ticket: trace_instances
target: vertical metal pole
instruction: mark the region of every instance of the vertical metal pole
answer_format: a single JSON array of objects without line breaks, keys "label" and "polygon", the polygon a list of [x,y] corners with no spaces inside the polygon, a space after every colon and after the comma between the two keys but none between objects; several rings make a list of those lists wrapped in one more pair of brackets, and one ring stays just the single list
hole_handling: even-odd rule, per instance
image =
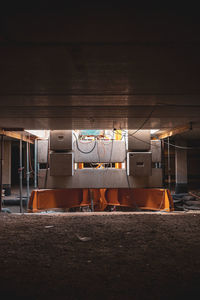
[{"label": "vertical metal pole", "polygon": [[3,154],[4,150],[4,143],[3,138],[4,138],[2,134],[1,137],[1,151],[0,166],[0,213],[2,210],[2,198],[3,182],[3,164],[4,152]]},{"label": "vertical metal pole", "polygon": [[37,139],[35,139],[34,150],[34,188],[37,189],[37,176],[38,172],[37,163]]},{"label": "vertical metal pole", "polygon": [[21,214],[23,210],[22,195],[22,187],[23,189],[22,182],[22,170],[23,172],[22,167],[22,138],[21,136],[20,143],[20,164],[19,171],[20,187],[20,212]]},{"label": "vertical metal pole", "polygon": [[29,163],[29,142],[27,142],[27,206],[28,208],[29,195],[30,191],[29,193],[29,184],[30,178]]},{"label": "vertical metal pole", "polygon": [[171,171],[170,156],[170,150],[169,137],[168,138],[168,187],[170,191],[171,187]]},{"label": "vertical metal pole", "polygon": [[94,194],[92,190],[89,190],[90,194],[91,208],[92,213],[94,210],[94,203],[93,202],[94,198]]},{"label": "vertical metal pole", "polygon": [[165,176],[166,167],[165,166],[165,145],[164,140],[161,140],[161,161],[160,168],[162,168],[162,182],[164,186],[165,187],[166,187]]}]

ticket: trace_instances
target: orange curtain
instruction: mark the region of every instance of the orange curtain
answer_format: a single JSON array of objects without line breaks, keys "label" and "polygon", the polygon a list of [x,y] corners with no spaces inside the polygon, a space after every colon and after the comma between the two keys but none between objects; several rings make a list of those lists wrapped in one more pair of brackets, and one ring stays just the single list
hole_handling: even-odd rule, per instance
[{"label": "orange curtain", "polygon": [[144,209],[149,210],[172,211],[174,207],[173,206],[173,200],[171,196],[170,191],[165,189],[60,189],[56,190],[34,190],[31,195],[28,206],[29,212],[34,212],[51,209],[52,208],[69,208],[85,206],[91,206],[91,194],[95,211],[103,211],[109,205],[121,206]]}]

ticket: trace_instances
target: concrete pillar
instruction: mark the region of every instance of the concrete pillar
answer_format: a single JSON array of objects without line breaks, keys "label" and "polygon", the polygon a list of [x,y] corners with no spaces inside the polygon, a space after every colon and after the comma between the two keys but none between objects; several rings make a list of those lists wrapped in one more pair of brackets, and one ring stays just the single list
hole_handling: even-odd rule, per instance
[{"label": "concrete pillar", "polygon": [[187,193],[188,191],[188,187],[187,168],[187,150],[183,148],[187,147],[186,141],[182,140],[177,140],[175,143],[177,147],[175,149],[175,172],[176,184],[175,193]]},{"label": "concrete pillar", "polygon": [[2,173],[3,165],[3,154],[4,150],[3,152],[4,148],[3,150],[4,146],[4,137],[2,134],[0,137],[0,150],[1,148],[0,153],[0,213],[2,210],[2,194],[3,186],[2,179],[3,171]]},{"label": "concrete pillar", "polygon": [[11,141],[8,141],[4,140],[4,147],[3,156],[2,177],[3,189],[5,189],[5,193],[6,195],[10,195],[11,193]]}]

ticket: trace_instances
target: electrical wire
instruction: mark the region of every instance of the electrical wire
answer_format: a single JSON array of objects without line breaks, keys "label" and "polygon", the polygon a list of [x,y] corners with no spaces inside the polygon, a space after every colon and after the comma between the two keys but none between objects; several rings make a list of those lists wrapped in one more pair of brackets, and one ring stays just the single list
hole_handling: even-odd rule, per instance
[{"label": "electrical wire", "polygon": [[[113,151],[114,137],[112,137],[112,143],[111,147],[110,156],[109,163],[108,164],[112,164],[111,163],[111,162]],[[114,136],[114,129],[112,132]],[[107,170],[108,168],[109,165],[107,166]]]},{"label": "electrical wire", "polygon": [[[136,139],[141,141],[147,144],[151,145],[152,144],[148,142],[141,139],[137,138],[134,136],[138,131],[142,129],[147,122],[152,116],[153,112],[154,112],[158,105],[162,105],[159,103],[157,103],[153,108],[150,113],[140,127],[137,129],[132,133],[128,133],[128,136],[131,137],[136,138]],[[181,149],[184,150],[191,150],[200,149],[199,147],[186,147],[180,146],[170,143],[169,144],[169,145],[175,148]],[[168,142],[166,142],[163,140],[165,144],[168,144]],[[152,136],[156,137],[157,139],[159,138],[155,135]],[[122,131],[124,131],[123,129]],[[120,132],[119,134],[121,134]]]},{"label": "electrical wire", "polygon": [[[163,139],[164,144],[165,144],[169,145],[168,144],[173,147],[176,148],[184,150],[187,150],[200,149],[200,148],[187,147],[175,145],[176,144],[169,143],[164,140]],[[133,138],[137,139],[138,140],[143,142],[144,143],[151,145],[152,144],[139,138],[134,136]],[[159,137],[153,136],[157,138]],[[129,136],[133,137],[130,135],[129,135]]]},{"label": "electrical wire", "polygon": [[103,140],[99,140],[99,143],[97,143],[97,148],[98,162],[100,163],[101,162],[100,159],[101,161],[100,156],[100,152],[99,149],[100,151],[99,146],[100,145],[104,146],[100,148],[103,148],[103,157],[105,157],[106,150],[105,149],[105,144],[101,141]]},{"label": "electrical wire", "polygon": [[[169,144],[169,145],[175,148],[176,148],[184,150],[194,150],[199,149],[200,151],[200,147],[188,147],[180,146],[170,143]],[[167,144],[169,143],[164,141],[165,144]]]},{"label": "electrical wire", "polygon": [[74,132],[73,131],[73,135],[74,135],[76,140],[76,144],[78,151],[84,154],[89,154],[93,152],[97,144],[96,139],[93,147],[90,151],[85,151],[81,150],[78,144],[78,139]]},{"label": "electrical wire", "polygon": [[98,163],[100,163],[100,157],[99,150],[99,146],[97,142],[97,151],[98,159]]},{"label": "electrical wire", "polygon": [[94,140],[89,140],[91,141],[80,139],[79,138],[79,143],[82,144],[89,144],[93,143]]},{"label": "electrical wire", "polygon": [[[78,138],[74,132],[73,133],[74,137],[75,137],[77,149],[78,151],[84,154],[89,154],[93,152],[96,146],[97,148],[97,153],[99,162],[100,164],[100,156],[98,146],[97,140],[95,140],[95,143],[93,148],[89,151],[86,151],[88,152],[82,150],[78,144]],[[101,140],[103,145],[106,146],[110,144],[112,144],[110,154],[110,158],[108,163],[107,163],[108,165],[104,167],[107,169],[109,168],[109,165],[111,162],[113,150],[114,139],[113,136],[112,137],[109,141],[110,142],[106,142],[103,140]],[[105,146],[104,148],[104,155],[105,153]],[[93,164],[90,165],[94,168]],[[82,142],[80,143],[84,144],[84,142]],[[89,143],[91,143],[90,141]]]},{"label": "electrical wire", "polygon": [[157,107],[157,105],[155,105],[148,116],[147,117],[140,127],[131,134],[129,135],[133,135],[132,136],[136,134],[138,131],[142,129],[147,122],[151,117],[153,113]]},{"label": "electrical wire", "polygon": [[[184,150],[193,150],[200,149],[200,147],[188,147],[180,146],[170,143],[169,144],[169,145],[175,148],[176,148]],[[150,145],[152,144],[148,142],[135,136],[132,135],[134,134],[129,134],[128,132],[128,136],[132,138],[136,139],[146,144]],[[167,143],[164,139],[163,141],[164,143],[168,145],[168,141]],[[156,135],[152,134],[152,135],[158,139],[159,139]]]}]

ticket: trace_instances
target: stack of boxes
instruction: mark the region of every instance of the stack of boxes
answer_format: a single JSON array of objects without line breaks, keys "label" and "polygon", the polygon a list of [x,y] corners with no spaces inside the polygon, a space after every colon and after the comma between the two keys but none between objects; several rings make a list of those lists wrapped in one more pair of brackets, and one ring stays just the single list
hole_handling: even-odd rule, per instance
[{"label": "stack of boxes", "polygon": [[50,176],[70,176],[74,175],[74,155],[72,147],[73,143],[72,142],[72,130],[54,130],[50,131]]},{"label": "stack of boxes", "polygon": [[150,130],[141,130],[137,132],[134,130],[128,130],[128,143],[127,164],[127,174],[131,176],[144,177],[153,175],[152,174],[152,154],[150,151],[151,145],[151,141]]},{"label": "stack of boxes", "polygon": [[143,184],[147,187],[162,187],[162,179],[161,156],[161,140],[151,140],[150,130],[141,130],[137,132],[133,130],[129,130],[128,141],[127,165],[127,174],[134,177],[136,179],[142,180]]}]

